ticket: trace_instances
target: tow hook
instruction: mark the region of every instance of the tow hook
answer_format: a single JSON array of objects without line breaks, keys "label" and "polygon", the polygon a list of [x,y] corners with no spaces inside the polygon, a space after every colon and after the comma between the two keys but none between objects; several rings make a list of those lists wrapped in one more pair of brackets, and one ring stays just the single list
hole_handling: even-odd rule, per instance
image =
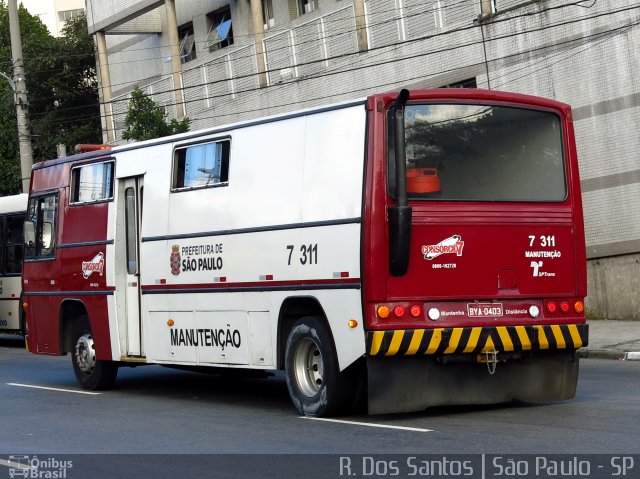
[{"label": "tow hook", "polygon": [[477,363],[486,363],[489,374],[492,375],[495,373],[498,362],[497,357],[498,351],[494,349],[489,351],[484,351],[477,355]]}]

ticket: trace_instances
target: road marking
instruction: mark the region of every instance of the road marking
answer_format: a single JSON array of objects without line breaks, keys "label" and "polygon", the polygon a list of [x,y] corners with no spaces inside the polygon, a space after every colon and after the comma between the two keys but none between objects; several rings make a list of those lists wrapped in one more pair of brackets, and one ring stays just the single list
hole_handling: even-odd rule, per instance
[{"label": "road marking", "polygon": [[84,391],[64,389],[48,387],[32,385],[23,384],[15,383],[7,383],[7,385],[21,387],[46,390],[52,391],[65,392],[81,394],[90,395],[99,395],[102,393],[96,392]]},{"label": "road marking", "polygon": [[304,419],[345,424],[361,426],[381,428],[394,429],[407,431],[420,432],[432,432],[435,430],[420,428],[380,424],[343,420],[323,418],[303,416],[299,417]]}]

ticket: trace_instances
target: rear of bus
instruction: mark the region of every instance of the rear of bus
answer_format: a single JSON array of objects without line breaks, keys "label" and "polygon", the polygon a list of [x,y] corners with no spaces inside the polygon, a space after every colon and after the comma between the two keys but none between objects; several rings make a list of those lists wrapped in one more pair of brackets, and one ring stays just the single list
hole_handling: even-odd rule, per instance
[{"label": "rear of bus", "polygon": [[371,97],[363,260],[364,307],[366,322],[369,412],[412,411],[435,405],[498,403],[512,400],[537,401],[569,399],[575,395],[578,373],[577,350],[588,343],[583,301],[586,294],[586,257],[577,159],[570,107],[561,103],[522,95],[485,91],[455,89],[409,92]]}]

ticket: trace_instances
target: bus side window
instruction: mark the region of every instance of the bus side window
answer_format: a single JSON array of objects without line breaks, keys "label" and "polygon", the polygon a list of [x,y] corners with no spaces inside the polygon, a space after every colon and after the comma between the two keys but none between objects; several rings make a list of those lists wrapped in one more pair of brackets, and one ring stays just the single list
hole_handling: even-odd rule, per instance
[{"label": "bus side window", "polygon": [[24,215],[13,215],[6,217],[6,228],[5,245],[3,249],[5,250],[5,272],[8,274],[18,274],[22,272],[23,246],[23,225]]},{"label": "bus side window", "polygon": [[55,241],[57,210],[58,199],[56,194],[42,197],[31,199],[29,205],[27,213],[27,220],[24,224],[25,254],[25,259],[36,259],[53,258],[55,251]]},{"label": "bus side window", "polygon": [[5,271],[5,255],[4,246],[5,242],[4,223],[4,217],[0,217],[0,276],[4,275]]},{"label": "bus side window", "polygon": [[230,142],[227,138],[222,140],[214,141],[177,148],[174,153],[174,158],[172,188],[173,191],[184,189],[223,185],[228,185]]}]

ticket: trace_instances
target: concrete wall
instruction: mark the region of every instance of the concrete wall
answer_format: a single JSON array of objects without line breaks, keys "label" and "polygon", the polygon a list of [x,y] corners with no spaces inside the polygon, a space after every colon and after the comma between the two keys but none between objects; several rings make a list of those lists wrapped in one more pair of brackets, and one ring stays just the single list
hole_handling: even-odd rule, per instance
[{"label": "concrete wall", "polygon": [[586,303],[586,310],[589,318],[612,319],[640,320],[640,253],[593,260],[589,261],[588,282],[589,296]]},{"label": "concrete wall", "polygon": [[[570,7],[560,8],[565,2],[534,2],[497,15],[496,20],[511,19],[487,28],[487,38],[491,39],[488,55],[491,60],[490,79],[492,88],[540,95],[566,102],[573,106],[583,192],[583,201],[588,262],[588,287],[587,310],[590,316],[611,319],[640,319],[640,266],[638,262],[640,247],[640,215],[634,205],[640,204],[640,118],[640,57],[637,46],[640,41],[640,30],[636,27],[640,14],[634,1],[600,1],[579,13]],[[509,32],[532,32],[508,38]]]}]

